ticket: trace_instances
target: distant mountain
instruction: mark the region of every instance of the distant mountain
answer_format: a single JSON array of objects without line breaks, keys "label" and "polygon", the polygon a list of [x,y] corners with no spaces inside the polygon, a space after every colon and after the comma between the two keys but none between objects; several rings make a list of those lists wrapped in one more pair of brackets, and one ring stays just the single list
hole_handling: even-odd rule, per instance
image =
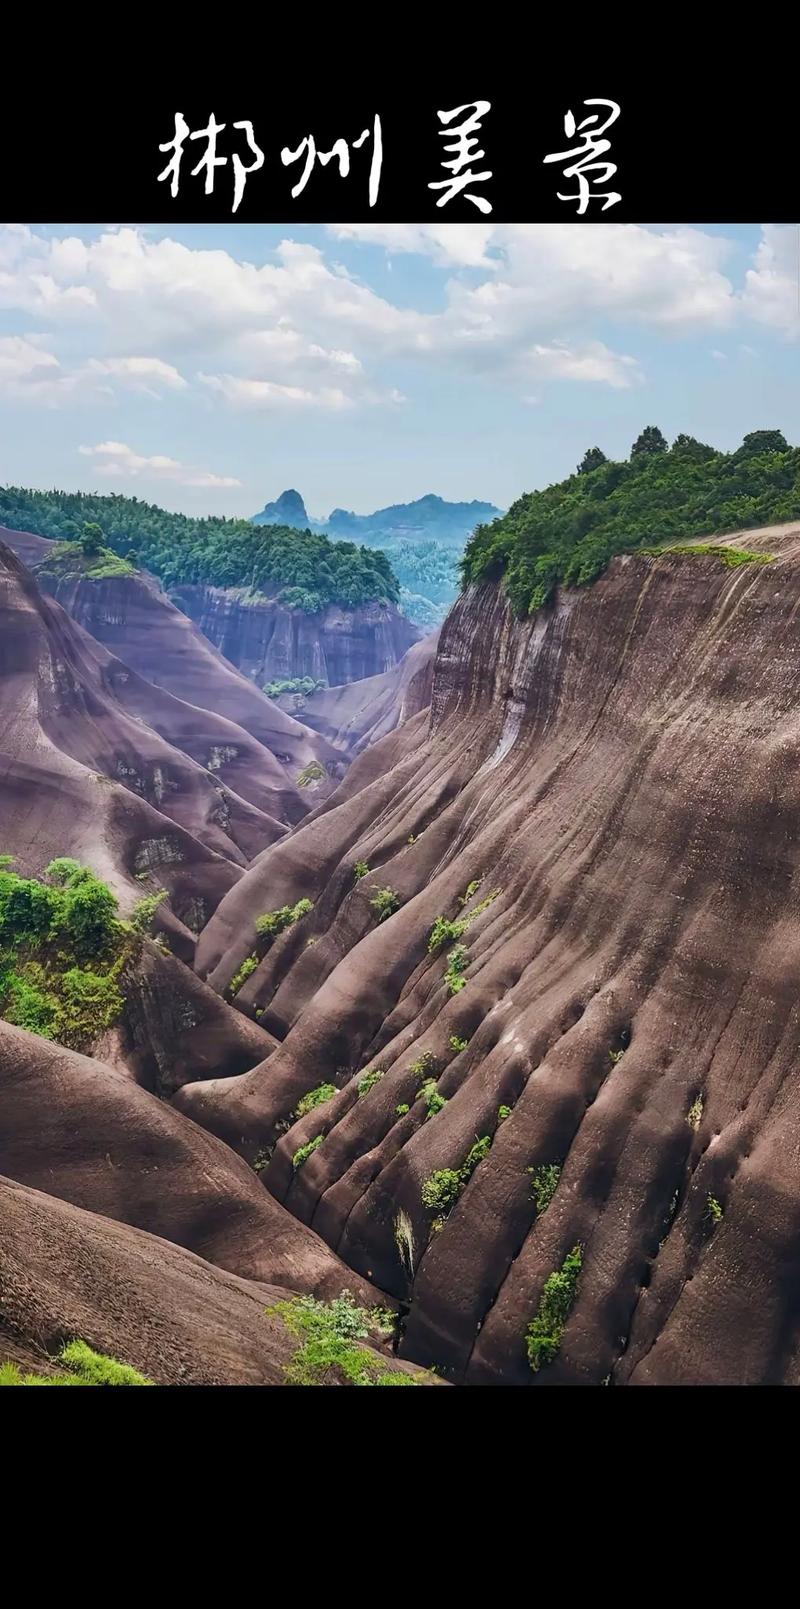
[{"label": "distant mountain", "polygon": [[406,504],[392,505],[363,516],[337,507],[326,520],[315,520],[308,516],[301,494],[291,488],[253,517],[253,523],[287,525],[323,534],[335,541],[351,541],[387,552],[401,587],[401,606],[412,620],[428,630],[439,624],[459,590],[459,562],[467,540],[476,527],[493,521],[504,512],[494,505],[482,501],[449,502],[432,493]]},{"label": "distant mountain", "polygon": [[311,520],[307,513],[302,496],[294,489],[288,489],[281,494],[277,500],[267,503],[261,512],[252,517],[251,523],[259,525],[276,524],[301,529],[322,530],[322,525],[317,521]]}]

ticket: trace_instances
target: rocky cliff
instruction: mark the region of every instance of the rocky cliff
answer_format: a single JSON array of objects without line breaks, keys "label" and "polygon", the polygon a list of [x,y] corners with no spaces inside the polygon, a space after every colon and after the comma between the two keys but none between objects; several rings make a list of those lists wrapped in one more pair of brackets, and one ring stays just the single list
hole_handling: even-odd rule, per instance
[{"label": "rocky cliff", "polygon": [[274,680],[311,677],[335,686],[389,671],[423,633],[392,604],[371,603],[350,610],[334,604],[315,616],[240,589],[180,585],[174,589],[172,596],[178,606],[229,661],[259,688]]},{"label": "rocky cliff", "polygon": [[[431,705],[362,754],[315,818],[266,851],[222,902],[199,940],[197,969],[219,991],[255,944],[255,917],[304,896],[314,909],[270,945],[236,1000],[281,1041],[261,1066],[242,1076],[184,1087],[175,1102],[247,1155],[277,1140],[264,1184],[352,1267],[392,1293],[407,1311],[401,1353],[469,1383],[569,1384],[800,1383],[800,1216],[798,1024],[800,776],[800,526],[724,540],[775,555],[772,563],[730,569],[711,553],[616,558],[594,588],[562,592],[553,606],[518,622],[496,586],[472,586],[450,612],[438,645]],[[292,1116],[304,1091],[330,1085],[307,1116]]]}]

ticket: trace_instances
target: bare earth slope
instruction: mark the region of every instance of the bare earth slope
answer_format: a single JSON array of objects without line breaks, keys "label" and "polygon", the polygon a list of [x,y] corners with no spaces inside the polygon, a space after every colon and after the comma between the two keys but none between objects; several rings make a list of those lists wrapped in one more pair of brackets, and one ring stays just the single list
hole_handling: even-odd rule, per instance
[{"label": "bare earth slope", "polygon": [[[49,543],[46,552],[36,559],[30,543],[44,541],[0,528],[0,539],[34,565],[44,591],[50,592],[86,631],[140,677],[200,710],[207,710],[246,733],[274,757],[272,791],[281,795],[285,820],[298,821],[308,808],[308,798],[295,786],[297,774],[312,762],[341,767],[341,759],[325,742],[282,711],[218,652],[181,610],[174,607],[157,581],[142,572],[96,580],[81,574],[59,575],[47,565],[57,544]],[[226,764],[225,746],[238,747],[237,740],[212,738],[218,752],[217,765]]]},{"label": "bare earth slope", "polygon": [[282,708],[302,719],[305,724],[325,737],[337,748],[355,756],[430,704],[432,675],[439,633],[434,632],[410,648],[399,662],[387,671],[355,682],[319,689],[311,695],[283,694],[277,701]]},{"label": "bare earth slope", "polygon": [[[83,1210],[0,1177],[0,1361],[15,1360],[22,1369],[49,1375],[54,1372],[53,1361],[65,1339],[81,1338],[97,1350],[136,1367],[157,1385],[285,1385],[285,1371],[299,1344],[278,1314],[270,1310],[290,1294],[286,1289],[239,1278],[158,1237]],[[394,1373],[415,1371],[387,1354],[366,1347],[376,1366]]]},{"label": "bare earth slope", "polygon": [[351,1274],[314,1233],[296,1221],[264,1190],[254,1172],[225,1145],[103,1063],[48,1042],[0,1021],[0,1097],[4,1117],[0,1134],[0,1174],[91,1211],[163,1237],[238,1275],[332,1297],[348,1285],[359,1298],[377,1299],[367,1282]]},{"label": "bare earth slope", "polygon": [[[729,569],[709,555],[618,558],[594,588],[560,595],[557,606],[518,623],[495,587],[470,588],[441,629],[431,706],[358,758],[334,797],[294,834],[269,848],[223,901],[201,937],[197,967],[220,988],[250,943],[256,914],[307,894],[314,913],[278,941],[247,985],[245,1003],[283,1042],[247,1075],[184,1087],[175,1103],[248,1155],[280,1136],[264,1181],[349,1264],[409,1305],[403,1353],[470,1383],[799,1383],[800,1374],[800,1200],[797,970],[800,965],[800,527],[728,538],[730,544],[775,553],[774,563]],[[581,1261],[554,1361],[532,1373],[525,1342],[548,1278],[577,1246]],[[279,1136],[303,1091],[329,1079],[340,1091]],[[438,916],[453,920],[477,915],[430,954],[428,938]],[[400,908],[380,924],[370,903],[378,887],[394,890]],[[436,1208],[428,1183],[446,1169],[457,1184]],[[426,1075],[437,1079],[440,1109],[417,1097]],[[384,1074],[361,1094],[354,1073],[370,1067]],[[317,1135],[323,1139],[299,1169],[291,1157]],[[356,881],[357,860],[372,870]]]}]

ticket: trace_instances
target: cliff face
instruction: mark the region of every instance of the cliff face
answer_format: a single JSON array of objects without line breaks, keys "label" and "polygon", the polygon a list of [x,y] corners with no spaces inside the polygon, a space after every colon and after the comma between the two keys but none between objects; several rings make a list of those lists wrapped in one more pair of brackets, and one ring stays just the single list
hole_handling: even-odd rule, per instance
[{"label": "cliff face", "polygon": [[375,603],[352,609],[331,606],[318,616],[284,608],[273,600],[255,599],[244,590],[182,585],[173,590],[174,601],[230,662],[259,687],[272,680],[309,676],[337,686],[385,672],[395,665],[423,633],[392,605]]},{"label": "cliff face", "polygon": [[[370,1274],[409,1309],[401,1353],[470,1383],[800,1383],[800,1074],[796,980],[800,956],[800,527],[785,527],[729,542],[775,553],[775,563],[729,570],[709,555],[618,558],[597,584],[520,623],[496,588],[472,588],[456,603],[441,633],[430,706],[357,759],[340,787],[310,822],[268,850],[222,902],[198,943],[197,969],[219,990],[254,945],[256,915],[307,895],[315,909],[273,944],[236,1001],[282,1041],[263,1064],[241,1077],[186,1086],[175,1103],[246,1153],[275,1139],[303,1093],[328,1079],[338,1091],[279,1137],[264,1183],[358,1272]],[[553,1321],[546,1281],[566,1267],[564,1311]],[[392,890],[397,908],[380,922],[371,903],[378,889]],[[553,1344],[527,1343],[535,1317]],[[318,1135],[321,1141],[300,1167],[292,1159]],[[429,943],[436,918],[458,925]],[[381,1074],[359,1090],[365,1069]]]}]

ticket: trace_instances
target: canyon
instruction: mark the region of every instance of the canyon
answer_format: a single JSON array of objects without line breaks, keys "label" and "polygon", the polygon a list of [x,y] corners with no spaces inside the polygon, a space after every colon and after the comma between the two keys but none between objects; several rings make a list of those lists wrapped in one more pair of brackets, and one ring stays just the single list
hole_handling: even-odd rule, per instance
[{"label": "canyon", "polygon": [[[197,598],[192,618],[142,575],[48,587],[42,539],[9,532],[0,551],[0,848],[36,877],[53,855],[74,855],[110,882],[125,909],[158,881],[170,898],[130,965],[123,1019],[85,1056],[0,1021],[2,1282],[0,1342],[31,1367],[65,1326],[161,1380],[282,1382],[294,1354],[285,1330],[262,1311],[292,1292],[329,1302],[344,1292],[395,1314],[392,1344],[370,1336],[376,1368],[462,1386],[800,1384],[797,1011],[800,643],[800,522],[715,537],[715,547],[615,556],[591,587],[562,586],[532,615],[519,617],[498,581],[471,581],[440,628],[364,678],[270,701],[252,680],[264,637],[235,665],[203,631],[211,603]],[[125,1279],[125,1310],[106,1311],[103,1282]],[[730,567],[719,556],[727,548],[770,559]]]}]

